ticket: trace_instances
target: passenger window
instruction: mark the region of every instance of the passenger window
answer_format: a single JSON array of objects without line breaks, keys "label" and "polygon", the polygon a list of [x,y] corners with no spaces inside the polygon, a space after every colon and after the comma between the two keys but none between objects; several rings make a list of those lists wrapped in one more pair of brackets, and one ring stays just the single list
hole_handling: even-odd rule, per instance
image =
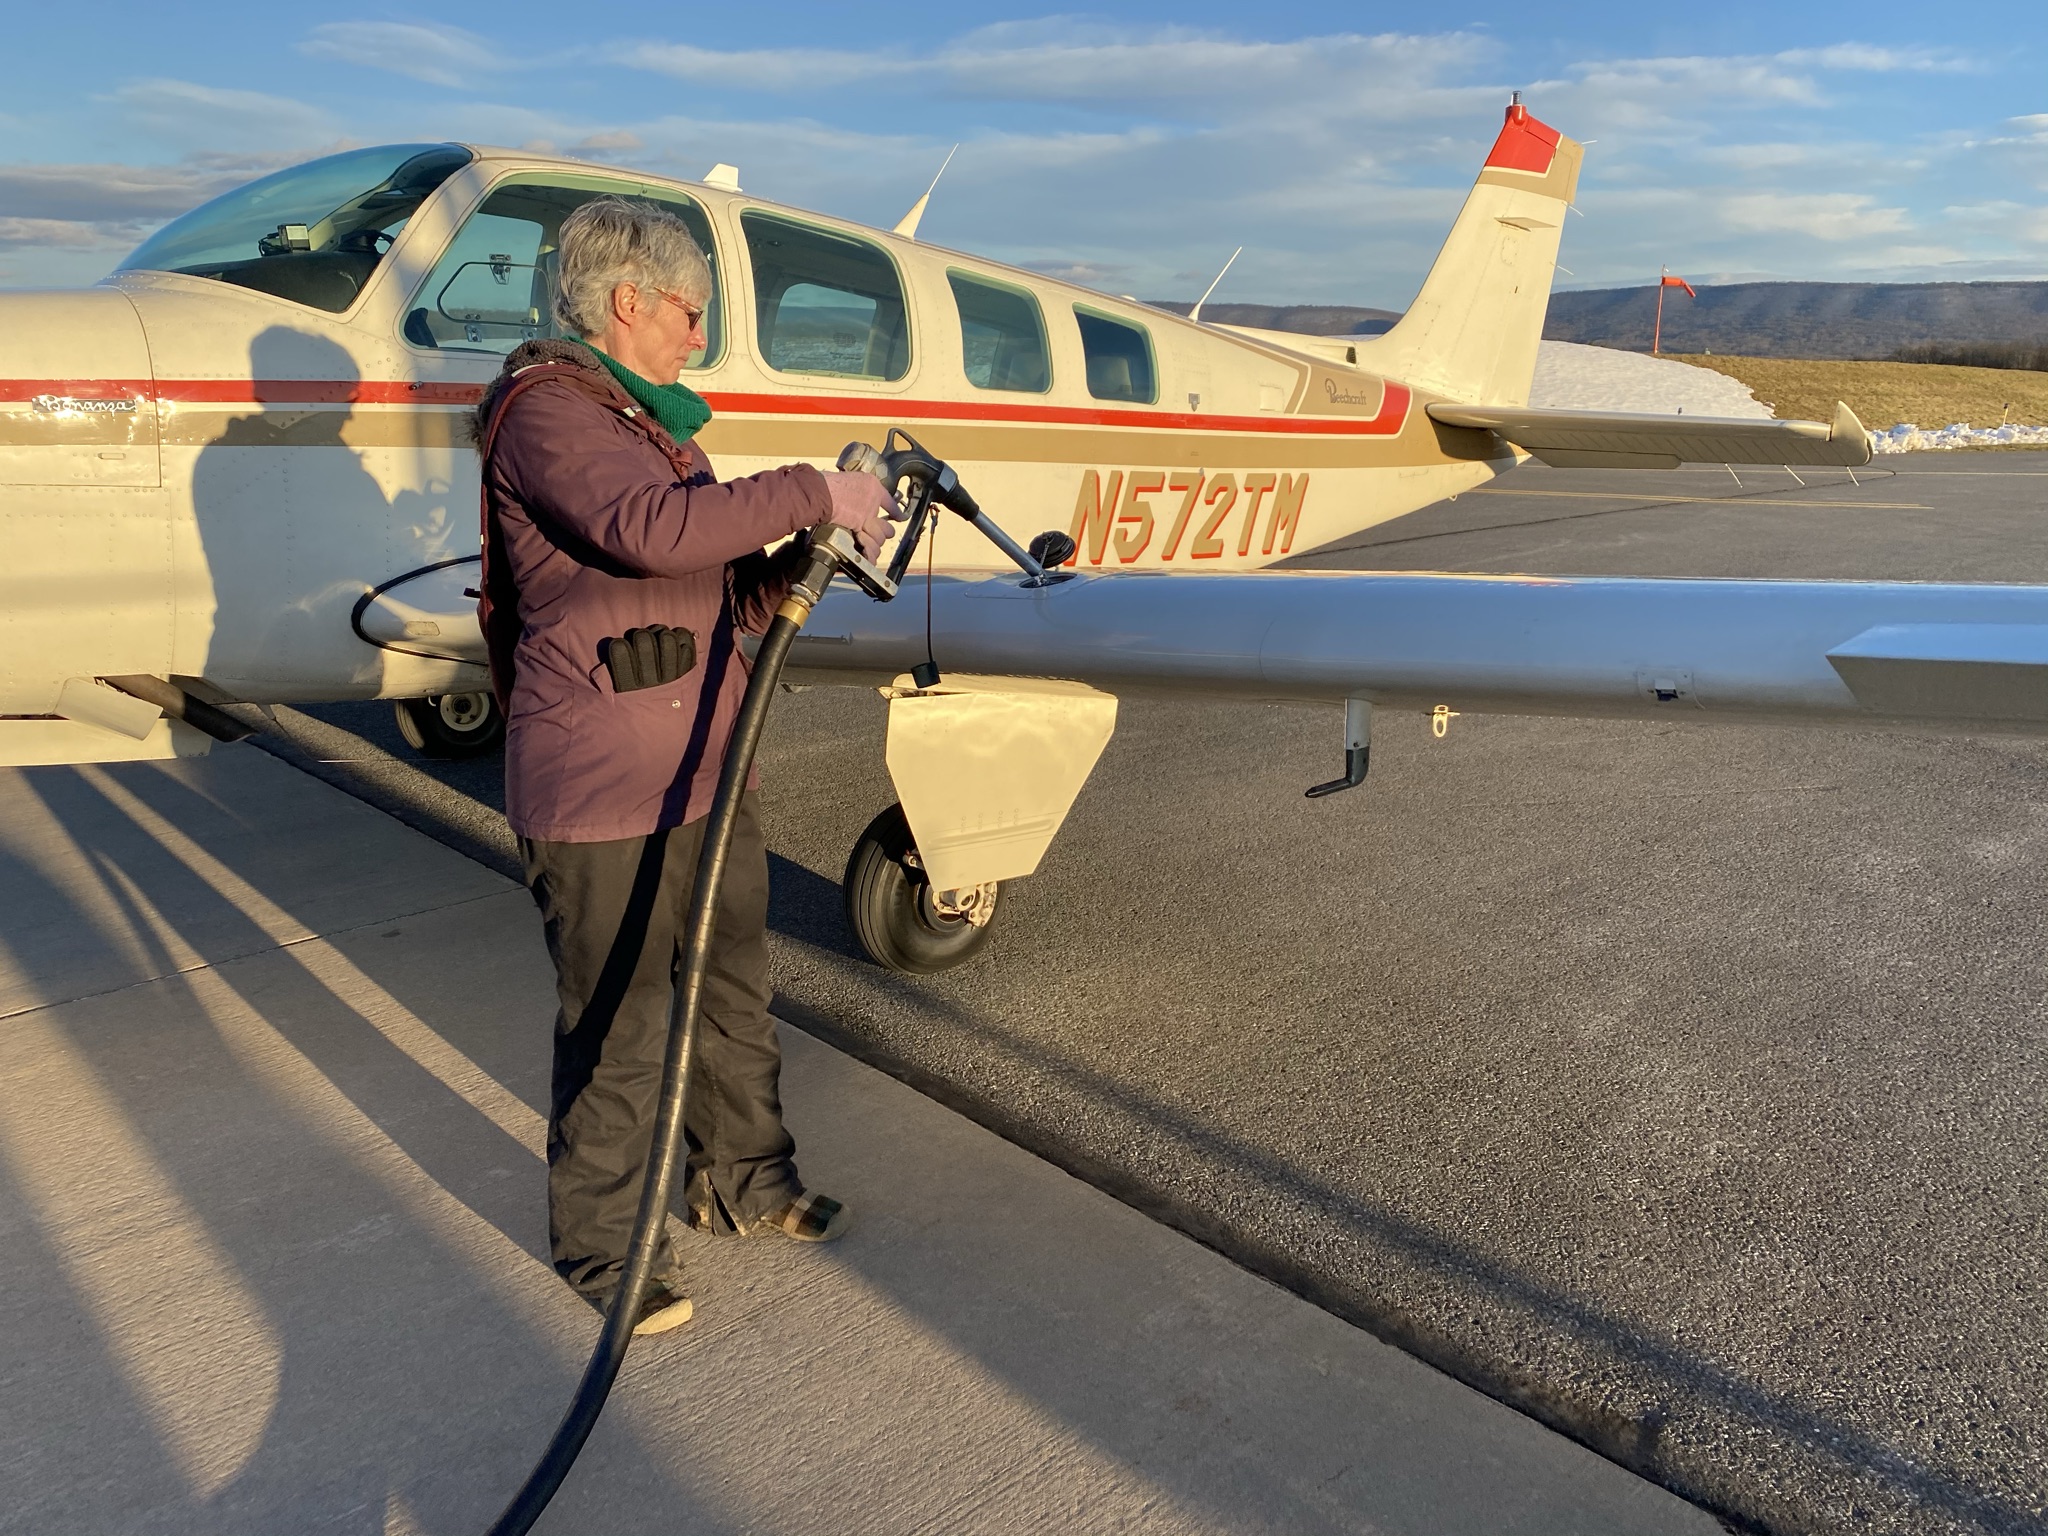
[{"label": "passenger window", "polygon": [[1157,400],[1157,383],[1148,333],[1143,328],[1076,305],[1075,312],[1081,333],[1089,394],[1098,399],[1150,404]]},{"label": "passenger window", "polygon": [[1038,301],[1027,291],[983,279],[951,269],[947,273],[960,317],[965,370],[969,382],[977,388],[1043,393],[1050,387],[1050,366],[1045,330]]},{"label": "passenger window", "polygon": [[887,255],[869,242],[759,211],[741,215],[753,269],[760,354],[769,367],[785,372],[883,380],[901,379],[909,369],[909,349],[905,306],[900,277]]},{"label": "passenger window", "polygon": [[681,218],[705,254],[712,273],[712,292],[703,318],[708,346],[685,365],[693,369],[709,367],[723,355],[723,334],[716,249],[703,208],[682,194],[666,191],[656,195],[624,185],[571,176],[543,181],[520,178],[499,186],[465,222],[416,297],[402,327],[406,339],[416,346],[504,355],[525,340],[561,335],[552,315],[559,228],[570,212],[596,196],[619,195],[666,210]]}]

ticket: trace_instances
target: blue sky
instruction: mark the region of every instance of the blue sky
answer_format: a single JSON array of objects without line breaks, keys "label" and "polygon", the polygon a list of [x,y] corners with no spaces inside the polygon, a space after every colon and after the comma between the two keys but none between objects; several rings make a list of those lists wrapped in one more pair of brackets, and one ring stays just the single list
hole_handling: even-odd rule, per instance
[{"label": "blue sky", "polygon": [[2048,276],[2048,62],[2039,5],[1469,6],[1126,4],[1102,13],[913,3],[637,8],[520,3],[327,11],[262,5],[83,7],[8,4],[9,91],[0,98],[0,287],[92,282],[165,218],[253,175],[348,144],[451,138],[529,145],[690,177],[730,160],[751,193],[873,223],[893,224],[957,140],[962,146],[922,226],[930,239],[1142,297],[1194,297],[1235,245],[1247,247],[1218,298],[1405,306],[1486,150],[1510,89],[1522,89],[1537,115],[1592,145],[1558,280],[1566,288],[1648,281],[1662,263],[1697,281],[1751,277],[1918,280]]}]

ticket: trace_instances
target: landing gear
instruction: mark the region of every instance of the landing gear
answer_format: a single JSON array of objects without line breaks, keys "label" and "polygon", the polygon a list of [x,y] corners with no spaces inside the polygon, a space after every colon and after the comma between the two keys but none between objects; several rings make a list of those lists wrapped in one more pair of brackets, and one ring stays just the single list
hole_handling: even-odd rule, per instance
[{"label": "landing gear", "polygon": [[505,731],[504,720],[489,692],[474,692],[395,701],[396,726],[409,745],[431,758],[466,758],[490,752],[501,746]]},{"label": "landing gear", "polygon": [[962,890],[935,891],[926,876],[901,805],[892,805],[872,820],[852,850],[842,886],[848,922],[863,950],[881,967],[903,973],[930,974],[952,969],[976,955],[989,940],[1003,889],[998,881]]}]

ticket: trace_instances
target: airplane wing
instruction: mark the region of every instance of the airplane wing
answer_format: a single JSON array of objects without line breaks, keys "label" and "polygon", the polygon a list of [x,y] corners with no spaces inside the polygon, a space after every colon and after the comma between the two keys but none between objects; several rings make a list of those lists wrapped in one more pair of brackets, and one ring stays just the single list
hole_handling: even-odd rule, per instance
[{"label": "airplane wing", "polygon": [[1673,468],[1685,462],[1860,466],[1872,459],[1871,439],[1848,405],[1839,402],[1831,423],[1531,408],[1524,406],[1472,406],[1438,403],[1427,406],[1428,416],[1443,425],[1488,431],[1553,466],[1564,468]]},{"label": "airplane wing", "polygon": [[887,606],[836,588],[817,609],[791,660],[820,681],[892,680],[932,655],[943,673],[1070,679],[1113,694],[1197,693],[1210,696],[1366,702],[1401,709],[1722,720],[2048,735],[2048,587],[1895,583],[1640,579],[1309,572],[1204,575],[1091,573],[1036,591],[1007,578],[937,579],[931,587],[930,623],[915,579]]}]

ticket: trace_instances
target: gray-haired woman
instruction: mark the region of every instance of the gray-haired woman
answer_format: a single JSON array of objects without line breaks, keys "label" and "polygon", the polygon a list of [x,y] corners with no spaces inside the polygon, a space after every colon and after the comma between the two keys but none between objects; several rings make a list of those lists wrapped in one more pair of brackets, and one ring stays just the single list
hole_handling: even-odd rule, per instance
[{"label": "gray-haired woman", "polygon": [[[507,717],[506,802],[559,981],[548,1142],[550,1243],[557,1272],[597,1306],[607,1304],[623,1265],[648,1156],[672,979],[706,816],[748,672],[739,637],[765,630],[794,573],[793,560],[764,548],[823,522],[845,525],[872,554],[887,536],[891,505],[874,478],[795,465],[720,484],[693,439],[711,408],[677,378],[702,337],[712,274],[684,224],[666,210],[607,196],[579,206],[560,226],[555,320],[574,340],[529,341],[513,352],[479,408],[485,550],[482,613],[496,692]],[[726,875],[689,1103],[686,1193],[693,1227],[826,1241],[845,1230],[845,1207],[802,1186],[782,1118],[765,944],[767,862],[750,782]],[[661,1332],[691,1315],[666,1232],[652,1285],[641,1301],[637,1332]]]}]

